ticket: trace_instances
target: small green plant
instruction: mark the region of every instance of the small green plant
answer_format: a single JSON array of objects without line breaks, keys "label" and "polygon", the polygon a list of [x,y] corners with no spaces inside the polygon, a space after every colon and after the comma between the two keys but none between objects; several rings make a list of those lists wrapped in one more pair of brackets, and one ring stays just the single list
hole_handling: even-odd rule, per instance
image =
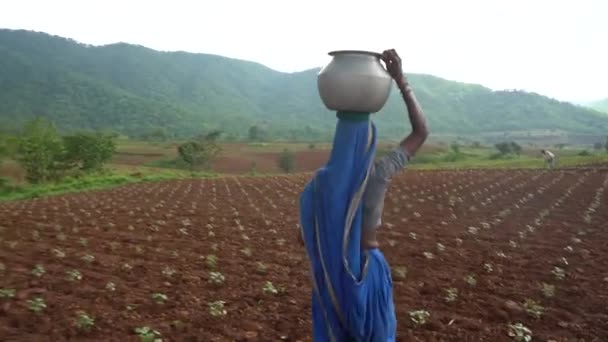
[{"label": "small green plant", "polygon": [[168,298],[165,294],[161,293],[153,293],[151,297],[152,297],[153,301],[154,301],[158,304],[164,304],[168,299]]},{"label": "small green plant", "polygon": [[433,253],[431,252],[423,252],[423,256],[424,255],[426,259],[434,259],[435,257]]},{"label": "small green plant", "polygon": [[28,308],[32,311],[37,313],[42,311],[47,308],[43,298],[39,297],[38,297],[31,300],[27,300]]},{"label": "small green plant", "polygon": [[139,336],[141,341],[144,342],[162,342],[162,339],[160,338],[161,334],[156,330],[151,329],[150,327],[144,326],[145,327],[141,327],[135,328],[135,333]]},{"label": "small green plant", "polygon": [[271,294],[273,295],[278,293],[277,289],[274,286],[271,281],[266,281],[264,286],[263,288],[263,292],[267,294]]},{"label": "small green plant", "polygon": [[79,281],[83,278],[82,277],[81,273],[77,270],[71,270],[66,272],[67,274],[67,279],[70,281]]},{"label": "small green plant", "polygon": [[426,324],[429,317],[430,317],[430,313],[428,311],[424,310],[416,310],[414,311],[410,311],[409,313],[410,321],[413,322],[415,326],[420,326]]},{"label": "small green plant", "polygon": [[95,324],[95,320],[84,312],[80,312],[82,313],[79,313],[77,318],[76,325],[79,330],[83,330],[87,331],[91,329]]},{"label": "small green plant", "polygon": [[257,262],[256,271],[260,274],[266,274],[268,269],[268,268],[265,264],[261,262]]},{"label": "small green plant", "polygon": [[209,282],[214,284],[216,285],[220,285],[224,283],[225,281],[225,277],[222,273],[218,272],[210,272]]},{"label": "small green plant", "polygon": [[542,315],[544,311],[544,308],[536,301],[531,299],[527,299],[524,303],[524,307],[527,313],[531,316],[537,319],[539,319]]},{"label": "small green plant", "polygon": [[112,282],[108,282],[105,287],[106,289],[107,290],[113,292],[116,290],[116,285]]},{"label": "small green plant", "polygon": [[477,280],[475,275],[473,274],[468,274],[464,279],[466,283],[473,287],[477,285]]},{"label": "small green plant", "polygon": [[550,284],[544,283],[543,282],[541,289],[542,292],[545,297],[549,298],[554,297],[555,293],[555,286]]},{"label": "small green plant", "polygon": [[31,272],[32,274],[33,275],[37,277],[41,277],[45,272],[43,265],[37,264]]},{"label": "small green plant", "polygon": [[532,340],[532,331],[521,323],[517,322],[519,323],[513,324],[509,324],[508,329],[508,335],[513,338],[514,341],[519,342],[528,342]]},{"label": "small green plant", "polygon": [[566,275],[566,271],[563,269],[559,267],[555,266],[552,271],[552,274],[557,278],[555,279],[561,280],[565,279]]},{"label": "small green plant", "polygon": [[16,293],[15,289],[2,288],[4,289],[0,289],[0,298],[14,298]]},{"label": "small green plant", "polygon": [[61,249],[55,248],[57,249],[53,249],[52,252],[55,256],[55,257],[60,258],[65,258],[66,256],[65,251],[64,253]]},{"label": "small green plant", "polygon": [[407,268],[404,266],[398,266],[394,268],[394,272],[397,279],[405,280],[407,276]]},{"label": "small green plant", "polygon": [[213,255],[208,255],[206,258],[206,262],[208,267],[211,269],[215,269],[217,266],[217,256]]},{"label": "small green plant", "polygon": [[162,273],[165,277],[169,278],[173,277],[173,276],[177,271],[174,269],[170,267],[166,266],[163,270]]},{"label": "small green plant", "polygon": [[57,237],[57,239],[61,241],[65,241],[67,238],[65,233],[61,232],[62,233],[58,233],[56,237]]},{"label": "small green plant", "polygon": [[503,258],[507,258],[507,255],[503,252],[501,251],[497,251],[495,252],[498,257]]},{"label": "small green plant", "polygon": [[454,288],[449,288],[445,290],[446,294],[445,298],[446,302],[453,302],[457,300],[458,296],[458,289]]},{"label": "small green plant", "polygon": [[90,264],[91,263],[95,260],[95,257],[93,255],[87,254],[82,257],[82,260],[85,261],[85,262]]},{"label": "small green plant", "polygon": [[226,315],[227,311],[224,306],[226,302],[219,300],[217,301],[211,302],[207,305],[209,305],[209,309],[211,316],[216,317],[221,317]]}]

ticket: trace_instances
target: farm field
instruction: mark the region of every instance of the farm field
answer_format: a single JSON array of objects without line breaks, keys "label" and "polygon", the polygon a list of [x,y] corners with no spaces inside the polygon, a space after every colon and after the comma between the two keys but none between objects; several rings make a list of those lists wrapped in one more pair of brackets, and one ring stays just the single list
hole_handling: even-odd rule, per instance
[{"label": "farm field", "polygon": [[[130,184],[119,188],[0,203],[0,341],[59,341],[74,339],[93,341],[140,341],[135,329],[147,327],[158,332],[163,341],[310,341],[310,286],[305,251],[296,241],[298,195],[311,174],[300,174],[288,176],[237,177]],[[386,200],[383,228],[379,234],[382,250],[392,267],[399,341],[511,341],[509,325],[520,322],[530,330],[534,341],[608,341],[608,169],[581,167],[551,171],[530,169],[405,171],[394,180]],[[409,315],[424,309],[429,315],[425,324],[416,325]]]}]

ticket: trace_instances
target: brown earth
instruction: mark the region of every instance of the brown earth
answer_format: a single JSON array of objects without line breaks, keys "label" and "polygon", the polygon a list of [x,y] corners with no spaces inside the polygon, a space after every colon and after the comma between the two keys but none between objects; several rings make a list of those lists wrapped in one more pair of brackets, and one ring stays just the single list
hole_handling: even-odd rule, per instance
[{"label": "brown earth", "polygon": [[[0,289],[15,289],[15,298],[0,298],[0,341],[61,341],[72,339],[91,341],[138,341],[134,328],[148,326],[161,332],[164,341],[310,341],[310,287],[304,250],[296,244],[295,230],[298,222],[297,196],[310,175],[252,178],[236,177],[207,180],[190,180],[128,185],[115,189],[4,203],[0,203]],[[590,168],[577,170],[451,171],[405,172],[396,178],[389,191],[380,236],[382,248],[393,270],[399,341],[509,341],[508,323],[521,322],[532,330],[535,341],[608,341],[608,190],[608,172]],[[95,318],[95,326],[88,332],[77,328],[75,322],[80,310]],[[414,326],[408,315],[413,310],[426,310],[431,314],[426,325]],[[526,299],[536,300],[544,309],[539,319],[529,315],[523,304]],[[208,302],[225,301],[226,317],[212,317]],[[37,314],[28,309],[28,300],[43,297],[47,308]],[[226,278],[222,285],[211,284],[211,271],[219,272]],[[554,297],[543,296],[542,283],[555,286]],[[153,293],[165,293],[168,301],[159,305],[152,300]],[[458,295],[452,303],[445,300],[448,288],[456,288]],[[83,278],[79,281],[69,281],[67,271],[78,270]],[[277,289],[276,295],[262,291],[267,280]],[[36,265],[42,265],[45,272],[40,278],[31,274]],[[564,270],[564,279],[556,278],[554,266]],[[218,256],[215,268],[210,266],[208,255]],[[468,274],[477,279],[474,286],[464,280]],[[115,291],[108,290],[108,281],[115,285]]]}]

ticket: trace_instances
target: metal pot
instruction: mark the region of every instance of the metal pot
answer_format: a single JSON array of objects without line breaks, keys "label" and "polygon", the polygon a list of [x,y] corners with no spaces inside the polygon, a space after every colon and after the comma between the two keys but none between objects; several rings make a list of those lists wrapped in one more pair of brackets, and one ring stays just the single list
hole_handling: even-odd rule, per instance
[{"label": "metal pot", "polygon": [[330,111],[346,111],[374,113],[379,111],[385,104],[390,94],[392,83],[392,79],[381,63],[381,54],[367,51],[343,50],[331,52],[328,54],[334,58],[319,72],[317,80],[319,93],[324,104]]}]

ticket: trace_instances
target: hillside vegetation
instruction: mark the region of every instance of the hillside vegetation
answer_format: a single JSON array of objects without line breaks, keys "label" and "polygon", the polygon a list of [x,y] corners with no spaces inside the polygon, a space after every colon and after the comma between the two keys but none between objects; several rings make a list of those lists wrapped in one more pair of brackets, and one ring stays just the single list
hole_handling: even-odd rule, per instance
[{"label": "hillside vegetation", "polygon": [[[223,139],[266,139],[315,140],[330,138],[336,117],[323,107],[317,92],[316,81],[317,69],[294,73],[282,73],[256,63],[212,55],[181,52],[162,52],[135,45],[120,43],[103,46],[92,46],[64,38],[30,31],[0,30],[0,126],[7,130],[18,127],[31,118],[39,116],[51,119],[62,132],[86,129],[109,130],[134,137],[150,135],[173,137],[191,136],[216,129],[223,131]],[[494,132],[540,130],[559,130],[576,134],[602,134],[608,130],[608,116],[595,111],[535,94],[518,91],[493,91],[482,86],[455,82],[428,75],[410,74],[409,78],[426,112],[432,133],[471,134]],[[399,138],[408,128],[404,105],[395,89],[385,108],[375,116],[383,138]]]}]

